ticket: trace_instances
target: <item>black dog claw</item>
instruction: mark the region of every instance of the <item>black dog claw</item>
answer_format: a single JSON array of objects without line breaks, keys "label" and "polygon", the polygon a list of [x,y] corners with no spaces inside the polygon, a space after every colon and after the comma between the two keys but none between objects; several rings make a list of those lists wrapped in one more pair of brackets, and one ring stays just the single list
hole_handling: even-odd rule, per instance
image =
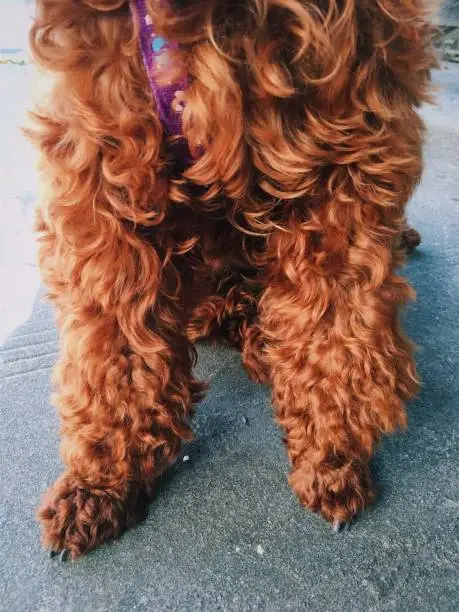
[{"label": "black dog claw", "polygon": [[338,533],[346,531],[348,531],[350,527],[350,522],[346,522],[334,521],[332,528],[332,529],[334,533]]}]

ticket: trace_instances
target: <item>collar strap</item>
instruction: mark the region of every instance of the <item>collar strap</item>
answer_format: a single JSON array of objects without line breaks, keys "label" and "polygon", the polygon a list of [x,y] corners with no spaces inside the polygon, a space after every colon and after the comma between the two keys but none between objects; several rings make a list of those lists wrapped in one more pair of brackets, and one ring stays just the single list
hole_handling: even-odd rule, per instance
[{"label": "collar strap", "polygon": [[130,6],[133,19],[137,21],[139,28],[141,53],[152,91],[165,133],[169,136],[180,136],[182,132],[182,121],[181,116],[184,106],[184,90],[187,84],[186,79],[170,85],[160,85],[155,78],[155,72],[158,65],[167,60],[167,50],[176,48],[176,44],[168,41],[157,35],[151,18],[146,9],[145,0],[130,0]]}]

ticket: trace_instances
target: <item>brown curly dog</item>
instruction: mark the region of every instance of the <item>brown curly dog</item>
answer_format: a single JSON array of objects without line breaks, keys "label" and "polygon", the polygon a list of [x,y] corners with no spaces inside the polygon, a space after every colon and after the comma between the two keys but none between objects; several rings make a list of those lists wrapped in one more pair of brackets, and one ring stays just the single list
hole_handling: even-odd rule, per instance
[{"label": "brown curly dog", "polygon": [[368,505],[374,497],[368,463],[379,436],[406,425],[404,402],[415,395],[418,383],[410,344],[399,327],[398,311],[414,294],[395,270],[403,260],[404,208],[421,176],[423,124],[415,109],[429,98],[430,69],[435,65],[431,26],[422,0],[204,0],[146,1],[149,19],[163,39],[173,42],[169,82],[187,78],[187,88],[176,101],[191,162],[173,152],[177,141],[166,135],[139,47],[140,26],[132,17],[128,0],[40,0],[30,42],[37,63],[55,76],[50,98],[35,111],[36,128],[30,133],[41,151],[44,195],[37,219],[42,275],[57,310],[62,350],[55,374],[56,400],[62,423],[62,454],[67,470],[49,490],[39,512],[45,545],[55,552],[65,550],[73,559],[119,534],[138,519],[139,495],[153,493],[155,481],[177,458],[183,441],[193,439],[189,418],[205,387],[193,378],[194,342],[205,338],[221,339],[237,347],[252,378],[271,384],[277,421],[284,428],[291,467],[290,484],[302,503],[338,527]]}]

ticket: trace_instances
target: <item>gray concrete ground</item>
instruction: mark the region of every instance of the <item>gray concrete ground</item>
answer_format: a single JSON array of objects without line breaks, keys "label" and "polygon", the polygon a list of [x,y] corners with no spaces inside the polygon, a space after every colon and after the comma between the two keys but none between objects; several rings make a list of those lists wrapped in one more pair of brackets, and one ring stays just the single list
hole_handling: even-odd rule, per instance
[{"label": "gray concrete ground", "polygon": [[313,611],[408,610],[459,610],[459,507],[457,427],[459,326],[459,66],[449,65],[435,77],[442,86],[439,107],[423,109],[429,128],[425,178],[410,207],[411,221],[423,233],[424,244],[405,270],[417,290],[419,300],[409,307],[405,319],[410,334],[420,346],[419,367],[425,385],[419,399],[410,406],[410,431],[385,440],[372,465],[380,492],[378,504],[362,516],[347,534],[335,535],[323,521],[299,507],[286,482],[288,466],[278,429],[273,422],[268,392],[247,379],[237,355],[227,350],[200,349],[199,375],[212,379],[211,392],[199,407],[195,423],[197,441],[184,449],[190,461],[179,461],[166,477],[144,523],[121,538],[77,562],[64,564],[49,559],[39,545],[39,529],[33,517],[38,498],[61,470],[58,454],[58,420],[49,400],[51,368],[56,358],[56,333],[51,310],[40,301],[31,260],[29,218],[35,187],[30,153],[13,128],[17,112],[23,105],[28,76],[26,68],[0,66],[2,157],[0,237],[3,247],[0,261],[2,316],[4,337],[8,336],[0,350],[0,609],[9,611],[158,610],[309,610]]}]

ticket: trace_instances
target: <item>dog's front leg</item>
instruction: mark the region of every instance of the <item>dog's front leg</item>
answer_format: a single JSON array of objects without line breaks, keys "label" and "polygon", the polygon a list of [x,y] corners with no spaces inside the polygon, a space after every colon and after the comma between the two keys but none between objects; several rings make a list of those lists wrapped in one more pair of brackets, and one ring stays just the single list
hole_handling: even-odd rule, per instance
[{"label": "dog's front leg", "polygon": [[29,133],[41,153],[43,199],[38,228],[41,233],[40,266],[45,284],[57,310],[61,336],[61,357],[55,373],[56,401],[62,424],[62,456],[67,469],[47,493],[40,510],[44,543],[54,551],[67,550],[75,557],[116,536],[135,520],[138,490],[150,490],[156,477],[177,457],[182,440],[191,438],[188,417],[200,386],[191,378],[192,349],[183,333],[182,276],[173,263],[187,247],[179,246],[165,226],[171,207],[170,188],[162,152],[163,130],[149,91],[148,77],[143,67],[135,28],[128,10],[120,10],[122,2],[82,2],[60,1],[37,1],[37,16],[29,37],[36,61],[51,74],[50,89],[34,114],[35,126]]},{"label": "dog's front leg", "polygon": [[388,433],[405,424],[404,401],[415,394],[417,385],[410,345],[400,330],[397,319],[398,308],[411,296],[407,282],[394,274],[393,268],[399,256],[391,248],[401,217],[393,207],[392,213],[356,199],[326,203],[311,216],[311,221],[299,224],[296,217],[280,232],[271,239],[272,259],[266,281],[267,287],[261,301],[261,323],[266,343],[266,354],[271,371],[273,398],[279,422],[285,430],[291,468],[290,483],[302,503],[336,524],[347,522],[373,499],[369,461],[375,443],[381,433]]},{"label": "dog's front leg", "polygon": [[[102,241],[87,259],[90,247],[64,245],[57,235],[54,221],[48,227],[42,222],[40,259],[45,281],[57,308],[61,335],[61,356],[55,372],[55,401],[61,416],[62,456],[67,470],[49,490],[39,511],[45,545],[53,551],[67,550],[75,558],[107,540],[115,537],[137,520],[137,500],[140,489],[150,491],[156,479],[176,458],[182,442],[192,437],[188,422],[193,402],[200,387],[191,376],[192,355],[189,342],[182,333],[180,310],[180,281],[176,271],[162,261],[153,247],[131,231],[123,231],[123,224],[119,223],[120,238]],[[81,231],[98,233],[103,231],[103,216],[98,231],[88,223]]]}]

